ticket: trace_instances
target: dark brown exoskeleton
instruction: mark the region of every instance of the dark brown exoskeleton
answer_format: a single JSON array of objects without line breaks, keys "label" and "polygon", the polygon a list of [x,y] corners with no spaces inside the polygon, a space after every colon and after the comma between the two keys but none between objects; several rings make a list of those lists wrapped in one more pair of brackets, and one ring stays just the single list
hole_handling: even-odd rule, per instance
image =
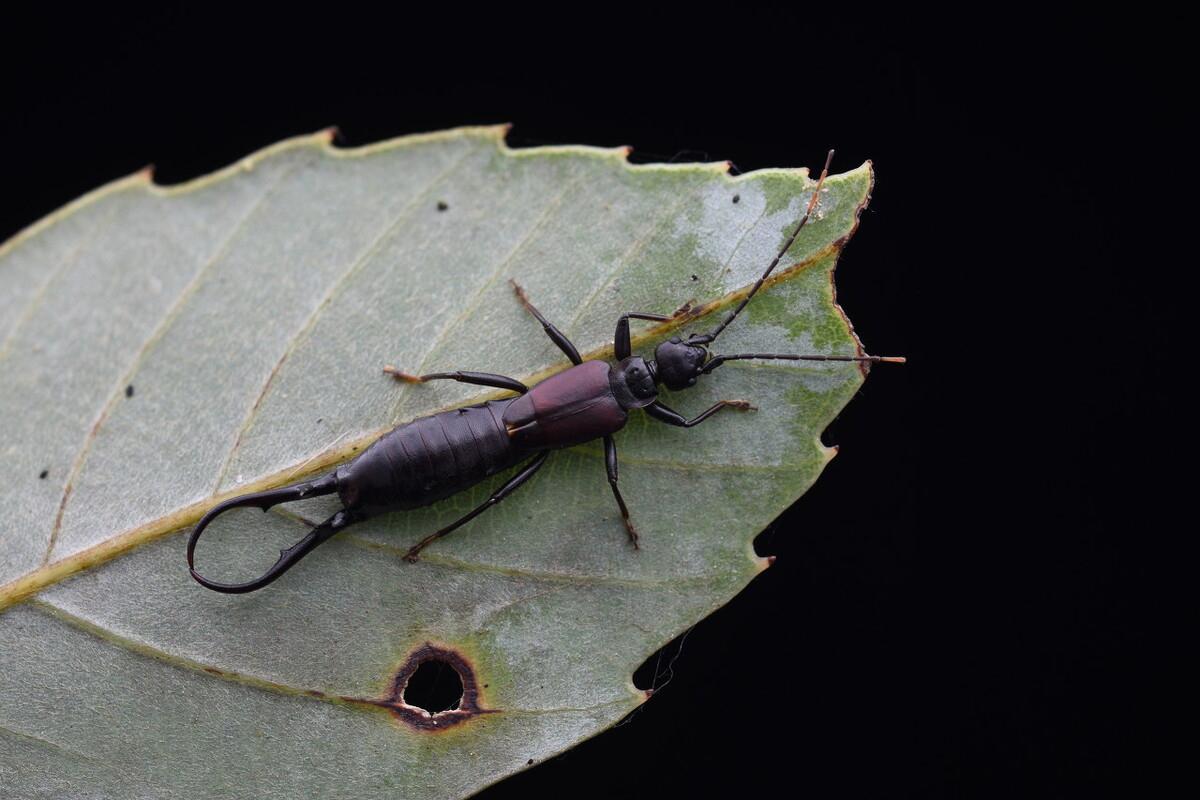
[{"label": "dark brown exoskeleton", "polygon": [[[639,539],[618,486],[617,458],[613,434],[624,427],[630,410],[641,409],[660,422],[682,427],[694,427],[723,408],[754,409],[744,400],[721,400],[690,421],[658,400],[658,383],[676,391],[693,386],[697,379],[729,360],[762,359],[875,362],[899,361],[903,358],[868,356],[854,357],[754,353],[714,356],[707,348],[740,313],[787,252],[813,212],[833,155],[831,150],[808,207],[789,239],[735,310],[710,333],[669,340],[658,345],[652,362],[632,354],[629,319],[667,322],[672,316],[631,312],[617,319],[614,345],[616,366],[603,361],[583,361],[574,345],[531,304],[522,289],[513,283],[520,302],[543,326],[550,339],[567,355],[573,366],[530,387],[513,378],[490,373],[456,372],[415,376],[387,367],[395,378],[415,383],[443,379],[516,391],[517,396],[444,411],[400,425],[381,437],[359,456],[321,479],[226,500],[208,511],[193,530],[186,550],[191,575],[205,587],[227,593],[251,592],[274,581],[316,547],[345,527],[384,513],[423,507],[462,491],[521,462],[525,464],[484,503],[454,523],[422,539],[405,554],[406,561],[415,562],[423,548],[495,505],[532,477],[544,464],[550,451],[604,438],[606,473],[632,545],[637,548]],[[214,518],[232,508],[257,507],[266,510],[280,503],[337,492],[344,507],[279,556],[279,560],[258,579],[238,584],[217,583],[201,576],[194,567],[194,549],[201,534]]]}]

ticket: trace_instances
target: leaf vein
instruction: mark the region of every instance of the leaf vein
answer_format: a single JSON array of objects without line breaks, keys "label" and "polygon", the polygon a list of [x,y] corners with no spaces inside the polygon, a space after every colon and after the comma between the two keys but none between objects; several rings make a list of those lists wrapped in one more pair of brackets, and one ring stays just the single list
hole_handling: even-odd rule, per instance
[{"label": "leaf vein", "polygon": [[432,178],[426,186],[413,196],[412,201],[400,210],[392,222],[384,226],[363,251],[331,285],[306,319],[289,338],[256,398],[247,411],[213,485],[213,492],[218,489],[232,467],[246,434],[252,426],[271,386],[284,365],[298,346],[315,327],[323,314],[350,279],[361,270],[374,254],[378,253],[391,234],[418,209],[431,192],[456,173],[469,159],[486,146],[482,144],[469,150],[440,173]]},{"label": "leaf vein", "polygon": [[[736,571],[655,579],[618,577],[610,575],[590,575],[553,572],[541,572],[515,567],[505,567],[460,559],[433,552],[425,552],[420,556],[423,562],[474,572],[516,577],[550,583],[563,584],[565,588],[574,585],[622,585],[639,587],[648,586],[679,586],[710,581],[718,581],[739,577],[742,573]],[[373,541],[352,533],[341,533],[340,538],[344,541],[373,550],[386,552],[399,558],[408,552],[408,548]],[[532,598],[524,597],[514,602],[520,602]]]},{"label": "leaf vein", "polygon": [[108,400],[103,406],[76,454],[66,478],[42,562],[43,567],[50,563],[62,526],[67,506],[75,484],[86,463],[87,458],[101,428],[141,365],[156,343],[160,341],[181,312],[186,300],[194,294],[206,275],[212,270],[246,226],[247,220],[255,214],[282,183],[300,168],[311,163],[312,158],[285,171],[264,190],[262,194],[234,225],[214,253],[172,301],[155,329],[135,354],[110,393]]},{"label": "leaf vein", "polygon": [[308,690],[240,673],[235,673],[217,668],[195,659],[173,653],[116,632],[111,629],[73,613],[42,598],[30,600],[29,605],[62,622],[96,637],[107,643],[143,657],[154,658],[181,668],[253,687],[315,700],[337,701],[335,697],[318,697],[308,694]]},{"label": "leaf vein", "polygon": [[647,246],[650,241],[669,223],[676,219],[679,211],[686,203],[690,203],[702,191],[698,189],[689,194],[681,197],[671,206],[670,210],[648,225],[642,234],[635,239],[617,261],[615,267],[578,307],[576,312],[567,323],[567,328],[572,329],[587,313],[605,288],[613,284],[619,275],[623,274],[632,258]]},{"label": "leaf vein", "polygon": [[506,266],[510,265],[516,257],[547,225],[553,212],[560,208],[567,195],[582,182],[584,176],[577,176],[567,182],[563,188],[551,201],[522,237],[483,279],[461,313],[443,328],[442,333],[434,338],[433,344],[422,358],[417,370],[418,374],[424,372],[433,357],[446,339],[445,333],[452,330],[471,318],[482,304],[488,288],[494,285]]},{"label": "leaf vein", "polygon": [[96,761],[95,757],[79,752],[59,743],[37,736],[21,732],[13,729],[3,724],[0,724],[0,733],[4,734],[23,741],[27,741],[35,743],[39,745],[51,747],[57,750],[72,756],[90,761]]},{"label": "leaf vein", "polygon": [[[79,616],[41,598],[30,601],[29,605],[62,622],[113,645],[140,656],[159,660],[192,672],[261,690],[270,691],[304,700],[322,702],[338,705],[362,702],[362,698],[332,694],[312,694],[312,688],[303,688],[246,674],[223,670],[195,659],[179,655],[131,638]],[[502,709],[507,713],[533,715],[560,712],[586,712],[600,710],[606,707],[628,701],[624,697],[591,707],[578,708],[518,709]],[[22,734],[0,726],[0,730],[58,747],[55,743]],[[85,759],[89,756],[74,753]]]},{"label": "leaf vein", "polygon": [[114,203],[114,208],[87,233],[70,253],[53,268],[45,273],[46,278],[31,299],[29,307],[21,316],[12,330],[0,346],[0,361],[4,360],[9,354],[20,333],[29,325],[50,294],[50,287],[55,284],[59,276],[75,263],[87,245],[96,239],[117,217],[119,212],[128,202],[126,197],[124,203]]}]

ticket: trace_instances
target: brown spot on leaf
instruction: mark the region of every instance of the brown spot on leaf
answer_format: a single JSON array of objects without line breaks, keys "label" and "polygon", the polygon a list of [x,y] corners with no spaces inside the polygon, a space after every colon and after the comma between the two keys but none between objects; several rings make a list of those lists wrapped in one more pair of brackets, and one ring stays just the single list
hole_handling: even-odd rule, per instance
[{"label": "brown spot on leaf", "polygon": [[[500,709],[484,709],[480,701],[480,687],[474,667],[468,658],[458,650],[426,642],[412,652],[395,673],[388,696],[378,700],[355,700],[360,702],[383,707],[389,711],[400,721],[417,730],[432,732],[444,730],[484,714],[495,713]],[[445,710],[433,712],[412,703],[406,696],[410,681],[420,667],[428,662],[437,662],[455,672],[462,685],[462,696],[455,707]]]},{"label": "brown spot on leaf", "polygon": [[694,304],[698,302],[696,298],[691,298],[685,302],[672,312],[671,317],[679,317],[691,313],[695,306]]}]

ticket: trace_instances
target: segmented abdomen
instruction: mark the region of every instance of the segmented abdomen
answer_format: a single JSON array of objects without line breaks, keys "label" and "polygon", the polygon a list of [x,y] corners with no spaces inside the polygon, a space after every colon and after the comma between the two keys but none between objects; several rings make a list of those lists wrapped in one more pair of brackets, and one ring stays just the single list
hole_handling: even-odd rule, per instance
[{"label": "segmented abdomen", "polygon": [[461,491],[515,464],[524,454],[513,447],[501,417],[511,398],[441,412],[400,425],[375,442],[355,460],[340,467],[336,471],[338,490],[344,506],[360,519],[391,511],[423,507]]}]

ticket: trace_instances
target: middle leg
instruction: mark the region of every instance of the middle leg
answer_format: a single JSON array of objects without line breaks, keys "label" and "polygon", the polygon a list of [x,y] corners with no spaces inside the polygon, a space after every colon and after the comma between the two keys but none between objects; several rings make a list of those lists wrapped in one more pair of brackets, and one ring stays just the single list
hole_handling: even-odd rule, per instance
[{"label": "middle leg", "polygon": [[618,486],[618,474],[615,441],[611,435],[606,435],[604,439],[605,445],[605,463],[608,480],[621,513],[631,543],[635,549],[640,549],[639,543],[639,536],[631,521],[628,509],[624,501]]}]

